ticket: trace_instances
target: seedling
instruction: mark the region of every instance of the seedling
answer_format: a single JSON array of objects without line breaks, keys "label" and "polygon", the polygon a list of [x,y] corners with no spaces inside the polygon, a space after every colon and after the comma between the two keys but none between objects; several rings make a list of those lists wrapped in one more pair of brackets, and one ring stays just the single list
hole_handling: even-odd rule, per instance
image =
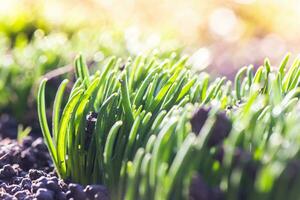
[{"label": "seedling", "polygon": [[[201,191],[205,188],[208,198],[214,198],[218,195],[230,199],[282,199],[288,196],[289,199],[297,199],[299,195],[298,188],[300,184],[299,163],[299,123],[300,117],[298,109],[300,65],[299,59],[296,59],[289,70],[285,69],[288,62],[289,54],[276,70],[268,60],[255,73],[253,66],[245,67],[238,72],[233,83],[225,78],[218,78],[212,82],[206,73],[194,74],[185,64],[186,58],[162,60],[149,56],[140,56],[134,59],[128,59],[124,66],[117,58],[111,58],[106,66],[90,76],[86,65],[80,55],[75,62],[77,79],[64,106],[62,102],[68,80],[62,82],[55,97],[53,109],[52,130],[48,127],[45,109],[45,88],[47,80],[41,82],[38,95],[38,110],[41,127],[56,169],[60,177],[84,184],[98,183],[107,186],[113,199],[186,199],[191,194],[195,195],[198,191],[190,191],[191,180],[203,180],[207,186],[198,190]],[[200,174],[202,178],[192,179]]]}]

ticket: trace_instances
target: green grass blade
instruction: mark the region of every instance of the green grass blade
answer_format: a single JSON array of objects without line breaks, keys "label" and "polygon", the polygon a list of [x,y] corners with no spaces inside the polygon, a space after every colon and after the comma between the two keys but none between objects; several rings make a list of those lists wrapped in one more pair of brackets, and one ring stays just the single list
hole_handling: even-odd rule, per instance
[{"label": "green grass blade", "polygon": [[57,137],[59,130],[59,124],[61,108],[62,101],[64,92],[67,85],[69,81],[70,80],[65,79],[60,85],[56,94],[53,107],[52,122],[52,130],[54,141],[57,141]]},{"label": "green grass blade", "polygon": [[66,135],[68,127],[69,121],[71,117],[74,112],[74,109],[78,102],[84,91],[82,90],[80,90],[75,94],[73,96],[67,104],[63,112],[60,123],[59,132],[57,139],[57,152],[58,166],[61,172],[62,177],[65,178],[66,172],[66,161],[65,163],[66,155],[66,146],[67,144],[66,139]]},{"label": "green grass blade", "polygon": [[[53,161],[56,167],[57,167],[57,155],[55,147],[53,143],[48,125],[47,120],[45,104],[45,87],[47,80],[48,79],[43,79],[40,84],[38,92],[37,102],[38,112],[39,121],[41,126],[42,131],[45,142],[48,148]],[[60,171],[58,167],[57,169],[60,174]]]}]

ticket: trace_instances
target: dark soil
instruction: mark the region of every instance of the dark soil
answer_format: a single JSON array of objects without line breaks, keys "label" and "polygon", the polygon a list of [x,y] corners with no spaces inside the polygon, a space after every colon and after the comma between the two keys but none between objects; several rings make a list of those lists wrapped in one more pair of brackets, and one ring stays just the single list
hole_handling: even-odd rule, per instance
[{"label": "dark soil", "polygon": [[0,117],[0,138],[16,138],[17,136],[17,122],[14,118],[7,114],[1,114]]},{"label": "dark soil", "polygon": [[[216,121],[214,125],[211,130],[211,133],[208,139],[207,145],[210,147],[216,146],[221,144],[225,138],[229,135],[230,131],[231,131],[232,125],[230,121],[226,116],[225,112],[221,112],[216,114]],[[201,130],[209,116],[210,108],[198,108],[194,113],[190,121],[192,126],[192,130],[196,135],[200,134]]]},{"label": "dark soil", "polygon": [[222,193],[220,189],[216,187],[214,188],[208,186],[205,182],[200,174],[196,174],[193,178],[189,189],[190,196],[190,200],[225,200],[224,194]]},{"label": "dark soil", "polygon": [[87,199],[91,200],[95,199],[104,200],[108,200],[109,198],[108,192],[104,186],[100,185],[92,185],[84,186],[77,184],[66,182],[58,178],[57,174],[55,173],[53,165],[46,146],[43,142],[42,138],[35,139],[29,136],[24,139],[20,145],[15,139],[8,138],[4,139],[0,139],[0,200],[29,200],[33,199],[42,200],[63,200],[67,199],[82,200]]}]

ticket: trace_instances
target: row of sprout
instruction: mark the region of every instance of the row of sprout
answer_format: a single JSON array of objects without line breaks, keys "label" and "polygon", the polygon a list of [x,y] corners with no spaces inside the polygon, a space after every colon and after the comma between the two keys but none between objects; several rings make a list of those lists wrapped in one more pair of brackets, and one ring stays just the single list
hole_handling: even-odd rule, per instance
[{"label": "row of sprout", "polygon": [[44,137],[57,172],[61,178],[84,184],[103,184],[109,189],[111,199],[210,199],[224,198],[229,199],[297,199],[299,195],[298,188],[300,184],[300,168],[299,153],[300,147],[299,122],[300,118],[298,98],[300,94],[299,82],[300,70],[300,60],[296,59],[288,70],[289,53],[279,66],[274,68],[266,58],[265,64],[256,70],[251,66],[242,68],[237,74],[233,83],[224,77],[214,79],[204,72],[196,73],[186,63],[187,57],[179,58],[173,55],[165,60],[154,55],[140,56],[123,61],[114,57],[107,59],[106,64],[99,66],[97,71],[91,74],[81,55],[75,61],[76,80],[73,84],[67,98],[66,91],[67,85],[72,84],[66,79],[59,85],[53,104],[52,123],[50,129],[47,122],[45,94],[47,79],[41,81],[37,98],[39,119]]}]

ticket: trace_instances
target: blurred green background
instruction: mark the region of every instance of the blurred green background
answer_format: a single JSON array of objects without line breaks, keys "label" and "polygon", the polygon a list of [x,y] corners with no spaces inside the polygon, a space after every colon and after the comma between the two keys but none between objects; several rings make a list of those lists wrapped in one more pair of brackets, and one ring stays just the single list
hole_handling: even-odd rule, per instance
[{"label": "blurred green background", "polygon": [[[41,29],[45,34],[63,32],[64,36],[76,40],[88,40],[89,48],[94,48],[99,43],[105,43],[118,53],[123,54],[122,50],[108,45],[112,40],[110,33],[103,36],[103,32],[109,32],[119,39],[116,45],[124,45],[130,54],[137,54],[153,48],[162,48],[177,49],[184,46],[184,53],[192,54],[196,52],[199,68],[210,67],[207,69],[228,75],[232,69],[247,64],[261,64],[263,57],[268,57],[275,62],[279,62],[285,52],[289,51],[295,54],[300,50],[298,37],[300,30],[299,12],[300,2],[296,0],[283,1],[279,0],[231,0],[227,1],[217,0],[206,1],[202,0],[153,0],[149,1],[143,0],[138,1],[130,0],[87,0],[83,1],[75,0],[25,0],[21,1],[15,0],[6,1],[2,0],[0,6],[0,29],[9,39],[10,43],[20,45],[23,38],[29,40],[33,38],[36,29]],[[89,51],[83,46],[79,46],[74,50]],[[94,32],[93,38],[90,33]],[[89,53],[94,53],[91,49]]]},{"label": "blurred green background", "polygon": [[[231,78],[239,68],[245,65],[253,64],[256,69],[262,63],[265,57],[269,57],[273,65],[276,65],[287,51],[291,52],[294,57],[299,53],[300,46],[298,37],[300,33],[300,12],[298,12],[300,1],[296,0],[266,0],[262,1],[254,0],[213,0],[209,1],[199,0],[142,0],[138,1],[130,0],[87,0],[83,1],[75,0],[0,0],[0,110],[1,116],[8,113],[18,123],[31,124],[35,115],[35,98],[36,86],[43,75],[61,66],[67,73],[71,69],[74,57],[80,52],[84,55],[91,66],[98,62],[102,62],[104,58],[113,55],[124,57],[157,51],[159,55],[163,57],[175,52],[179,55],[190,54],[189,64],[197,70],[204,70],[216,75],[225,75]],[[53,95],[59,81],[70,74],[63,73],[61,77],[53,80]],[[33,113],[31,118],[28,113]]]}]

